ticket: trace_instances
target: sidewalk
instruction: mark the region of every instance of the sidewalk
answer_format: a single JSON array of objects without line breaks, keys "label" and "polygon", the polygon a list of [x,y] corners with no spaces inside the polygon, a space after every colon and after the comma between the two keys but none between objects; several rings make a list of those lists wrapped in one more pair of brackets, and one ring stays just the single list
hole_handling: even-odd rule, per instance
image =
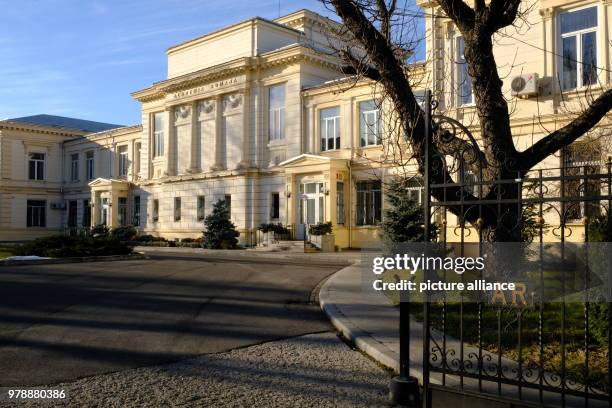
[{"label": "sidewalk", "polygon": [[[359,349],[386,367],[399,373],[399,308],[392,306],[383,293],[372,289],[371,282],[363,282],[364,277],[358,262],[337,272],[329,278],[321,288],[319,295],[320,306],[336,328]],[[464,370],[470,372],[473,378],[447,374],[445,380],[446,389],[459,388],[472,392],[478,392],[479,384],[477,379],[478,369],[478,348],[463,343],[463,360]],[[539,393],[536,389],[523,387],[520,391],[517,386],[502,384],[499,390],[497,382],[483,380],[481,384],[483,393],[496,396],[500,390],[503,397],[513,401],[516,406],[539,406]],[[421,385],[423,380],[422,363],[422,333],[423,327],[421,323],[411,319],[410,346],[410,374],[418,379]],[[498,355],[482,350],[483,372],[493,373],[497,372]],[[441,350],[434,345],[442,343],[442,333],[432,329],[432,361],[441,362]],[[451,351],[459,353],[462,344],[456,339],[447,336],[444,340],[448,358],[452,357]],[[561,406],[560,394],[545,392],[543,398],[545,406],[556,407]],[[505,376],[519,372],[517,363],[504,357],[501,361]],[[585,407],[584,398],[567,395],[565,403],[567,407]],[[522,382],[536,381],[533,376],[535,372],[530,369],[524,369]],[[430,378],[431,384],[442,385],[442,374],[433,372]],[[556,384],[560,377],[550,373],[543,373],[548,384]],[[589,400],[589,407],[606,407],[607,403],[603,401]],[[460,362],[453,357],[452,366]],[[575,389],[580,390],[580,384],[576,384]]]}]

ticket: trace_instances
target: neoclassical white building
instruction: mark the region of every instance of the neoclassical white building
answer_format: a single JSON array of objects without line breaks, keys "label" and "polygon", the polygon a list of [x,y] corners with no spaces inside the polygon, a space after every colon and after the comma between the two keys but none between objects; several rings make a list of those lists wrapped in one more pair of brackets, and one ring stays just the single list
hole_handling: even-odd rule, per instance
[{"label": "neoclassical white building", "polygon": [[[390,151],[383,141],[387,135],[373,84],[344,78],[338,60],[331,56],[327,30],[331,21],[304,9],[275,20],[252,18],[167,49],[168,77],[132,94],[142,107],[141,124],[127,127],[44,115],[0,121],[0,240],[19,240],[97,224],[134,225],[143,233],[173,238],[200,237],[204,218],[219,199],[229,203],[232,219],[241,232],[241,242],[249,244],[259,224],[272,222],[288,225],[299,238],[307,224],[331,220],[337,247],[360,247],[378,238],[378,225],[383,217],[384,203],[380,180],[398,172],[397,167],[385,161]],[[528,11],[533,27],[520,38],[507,40],[497,48],[499,66],[512,67],[507,77],[536,73],[535,93],[516,95],[507,83],[503,88],[513,105],[512,122],[520,149],[568,121],[561,104],[580,103],[581,89],[595,79],[584,72],[590,65],[582,58],[597,58],[597,81],[603,88],[611,83],[612,56],[610,51],[612,5],[609,0],[584,1],[542,0]],[[446,18],[426,19],[427,61],[413,66],[410,75],[416,76],[419,89],[432,88],[441,111],[466,123],[479,136],[469,77],[461,53],[461,36]],[[562,58],[572,40],[583,45],[582,54],[570,56],[575,66],[564,66]],[[438,12],[435,2],[418,3],[433,14]],[[419,179],[415,177],[415,200],[420,198]],[[558,157],[542,165],[560,167]],[[522,55],[522,64],[513,64],[517,55]],[[558,71],[564,71],[562,80],[556,81]],[[611,125],[608,116],[600,127]]]}]

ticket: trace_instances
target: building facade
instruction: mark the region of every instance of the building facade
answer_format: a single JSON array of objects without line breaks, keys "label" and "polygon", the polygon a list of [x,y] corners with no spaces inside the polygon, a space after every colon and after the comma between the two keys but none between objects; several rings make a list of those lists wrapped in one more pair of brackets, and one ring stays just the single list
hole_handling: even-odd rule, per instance
[{"label": "building facade", "polygon": [[[256,17],[167,49],[168,78],[131,94],[143,106],[140,126],[94,128],[65,123],[58,126],[15,119],[0,122],[0,140],[2,179],[0,187],[0,240],[22,240],[67,229],[103,224],[110,226],[133,225],[142,233],[172,238],[200,237],[204,219],[218,200],[226,200],[244,245],[252,244],[255,231],[261,223],[281,223],[290,227],[299,239],[309,224],[331,221],[338,248],[361,247],[378,240],[378,229],[385,207],[382,181],[401,172],[414,176],[414,198],[420,200],[420,179],[412,162],[397,164],[401,135],[389,128],[391,113],[377,98],[377,89],[370,83],[343,77],[339,61],[330,54],[329,20],[305,9],[272,21]],[[581,105],[585,89],[594,94],[612,83],[610,50],[612,6],[609,0],[573,3],[543,0],[530,7],[531,28],[510,38],[496,49],[498,61],[508,78],[530,73],[535,79],[535,92],[514,93],[508,80],[504,89],[513,105],[512,121],[518,148],[524,148],[571,118],[571,104]],[[426,60],[410,67],[417,94],[432,88],[441,112],[467,124],[477,137],[478,130],[469,77],[461,52],[461,37],[448,19],[439,16],[435,1],[419,3],[432,17],[426,20]],[[542,166],[561,167],[561,159],[553,156]],[[610,125],[609,115],[598,127],[605,133]],[[37,176],[40,160],[42,152],[44,174]]]}]

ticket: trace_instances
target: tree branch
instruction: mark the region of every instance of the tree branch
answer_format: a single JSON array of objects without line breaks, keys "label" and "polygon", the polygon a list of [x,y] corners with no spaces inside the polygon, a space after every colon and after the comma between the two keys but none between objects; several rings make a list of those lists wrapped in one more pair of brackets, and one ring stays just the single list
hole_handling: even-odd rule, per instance
[{"label": "tree branch", "polygon": [[565,126],[551,133],[520,154],[520,162],[524,170],[528,170],[547,157],[560,149],[569,145],[596,125],[606,114],[612,110],[612,88],[603,93],[584,111],[580,115]]},{"label": "tree branch", "polygon": [[438,0],[438,3],[448,17],[452,19],[455,24],[463,34],[469,32],[474,26],[476,14],[473,9],[468,6],[463,0]]}]

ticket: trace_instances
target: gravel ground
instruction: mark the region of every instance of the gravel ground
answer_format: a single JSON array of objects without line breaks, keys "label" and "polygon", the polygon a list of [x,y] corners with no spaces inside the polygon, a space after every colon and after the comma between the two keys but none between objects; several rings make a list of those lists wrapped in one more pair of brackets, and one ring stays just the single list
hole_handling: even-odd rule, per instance
[{"label": "gravel ground", "polygon": [[386,406],[387,390],[390,375],[366,357],[348,347],[333,333],[326,332],[277,341],[217,354],[210,354],[172,364],[141,368],[87,378],[53,387],[65,389],[68,398],[61,403],[56,401],[19,403],[0,401],[0,407],[31,406],[127,407],[156,406],[243,407],[367,407]]}]

